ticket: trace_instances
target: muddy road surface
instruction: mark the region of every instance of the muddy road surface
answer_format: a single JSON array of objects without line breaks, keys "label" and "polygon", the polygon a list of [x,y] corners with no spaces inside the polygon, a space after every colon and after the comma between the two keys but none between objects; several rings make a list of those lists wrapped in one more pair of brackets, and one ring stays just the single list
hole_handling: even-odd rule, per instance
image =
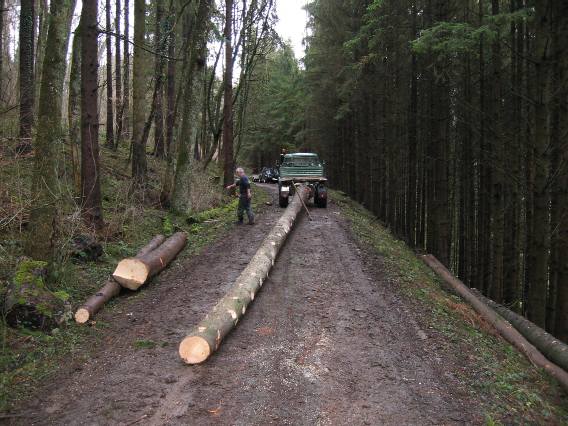
[{"label": "muddy road surface", "polygon": [[[136,297],[127,299],[115,309],[100,316],[109,326],[100,332],[105,334],[87,358],[70,360],[32,400],[18,410],[30,416],[11,419],[14,424],[117,425],[190,425],[213,424],[248,425],[285,424],[295,425],[376,424],[483,424],[482,414],[449,372],[456,361],[451,355],[436,353],[436,341],[419,327],[418,314],[385,277],[380,258],[368,254],[353,241],[341,211],[331,202],[328,209],[312,209],[313,221],[302,215],[281,253],[265,285],[237,327],[226,339],[218,352],[203,365],[189,366],[182,363],[177,354],[177,345],[188,331],[205,316],[244,268],[281,212],[276,203],[258,215],[256,226],[240,226],[196,256],[162,274]],[[140,347],[146,341],[155,342],[155,347]],[[275,197],[275,186],[263,185]]]}]

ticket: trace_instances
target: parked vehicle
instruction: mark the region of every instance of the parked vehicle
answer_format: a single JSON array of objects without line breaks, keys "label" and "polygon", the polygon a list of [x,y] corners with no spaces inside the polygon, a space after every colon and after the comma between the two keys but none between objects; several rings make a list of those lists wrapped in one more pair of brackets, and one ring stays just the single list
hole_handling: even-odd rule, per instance
[{"label": "parked vehicle", "polygon": [[253,182],[260,182],[260,174],[256,173],[251,175],[251,178]]},{"label": "parked vehicle", "polygon": [[301,183],[308,185],[311,191],[310,198],[313,197],[314,203],[317,207],[327,208],[327,190],[326,186],[327,180],[324,175],[324,165],[320,160],[317,154],[313,153],[292,153],[284,155],[280,166],[278,183],[279,187],[279,205],[282,207],[287,207],[289,201],[289,197],[295,193],[295,184]]},{"label": "parked vehicle", "polygon": [[274,183],[278,182],[278,177],[279,175],[277,170],[273,168],[269,167],[264,167],[261,172],[260,175],[260,182],[265,183]]}]

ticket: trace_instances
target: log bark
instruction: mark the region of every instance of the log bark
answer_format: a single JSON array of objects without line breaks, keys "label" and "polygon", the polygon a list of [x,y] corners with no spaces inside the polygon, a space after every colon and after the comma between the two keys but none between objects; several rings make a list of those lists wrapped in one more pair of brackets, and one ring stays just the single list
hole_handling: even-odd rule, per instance
[{"label": "log bark", "polygon": [[158,273],[166,267],[177,255],[184,247],[188,238],[184,232],[177,232],[157,248],[141,256],[122,260],[118,265],[113,274],[114,279],[124,287],[132,290],[136,290],[150,278]]},{"label": "log bark", "polygon": [[[83,305],[78,308],[75,314],[75,319],[77,323],[86,323],[95,314],[100,310],[105,303],[119,294],[122,287],[111,276],[105,283],[103,287],[94,295],[89,298]],[[157,235],[145,246],[137,253],[136,257],[143,257],[159,247],[166,239],[163,235]]]},{"label": "log bark", "polygon": [[568,345],[560,341],[553,336],[524,317],[512,311],[490,299],[485,297],[476,288],[471,291],[484,303],[506,320],[543,354],[547,358],[566,371],[568,371]]},{"label": "log bark", "polygon": [[559,381],[559,382],[564,389],[568,390],[568,373],[550,361],[519,333],[512,325],[497,314],[475,296],[465,284],[455,277],[432,255],[426,255],[421,258],[428,266],[467,302],[487,321],[500,333],[502,337],[519,350],[523,355],[527,357],[532,364],[543,369]]},{"label": "log bark", "polygon": [[279,251],[293,227],[298,214],[302,209],[302,202],[307,199],[309,192],[308,188],[302,187],[297,189],[297,195],[265,239],[256,253],[231,288],[206,317],[181,342],[179,348],[179,355],[186,364],[196,364],[204,362],[212,353],[218,349],[223,339],[237,324],[240,318],[245,314],[247,306],[253,301],[255,296],[260,289],[275,261]]}]

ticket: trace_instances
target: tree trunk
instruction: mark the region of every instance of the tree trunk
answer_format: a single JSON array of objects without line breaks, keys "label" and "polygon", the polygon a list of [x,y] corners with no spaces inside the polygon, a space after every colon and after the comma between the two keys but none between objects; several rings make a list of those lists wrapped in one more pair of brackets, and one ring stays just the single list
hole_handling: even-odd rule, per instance
[{"label": "tree trunk", "polygon": [[176,34],[174,30],[173,23],[176,15],[175,2],[172,2],[172,6],[168,18],[168,51],[167,74],[167,99],[166,128],[165,151],[165,155],[170,163],[172,158],[173,141],[175,118],[175,101],[176,67],[176,62],[174,59],[176,52],[175,43],[176,45]]},{"label": "tree trunk", "polygon": [[[119,294],[122,287],[111,276],[99,291],[91,297],[81,306],[77,310],[75,314],[75,319],[77,323],[85,323],[95,315],[102,307],[105,303]],[[163,235],[157,235],[145,246],[137,253],[136,258],[141,257],[146,255],[159,247],[166,239]]]},{"label": "tree trunk", "polygon": [[163,158],[165,153],[164,146],[164,136],[163,97],[163,78],[164,56],[166,52],[164,40],[164,34],[162,34],[163,16],[163,3],[157,0],[156,5],[156,17],[155,40],[155,48],[156,52],[155,59],[155,72],[154,76],[155,82],[155,91],[156,95],[155,100],[154,125],[154,154],[156,157]]},{"label": "tree trunk", "polygon": [[115,144],[114,137],[114,114],[113,110],[114,106],[113,97],[113,87],[112,64],[112,39],[110,34],[112,30],[111,17],[111,0],[106,0],[105,10],[106,12],[106,32],[107,30],[106,39],[106,93],[107,97],[106,108],[106,146],[109,148],[114,148]]},{"label": "tree trunk", "polygon": [[558,210],[555,215],[559,221],[554,224],[556,229],[555,248],[555,273],[557,286],[556,301],[556,315],[554,329],[556,337],[568,344],[568,263],[565,259],[568,259],[568,148],[565,137],[568,133],[568,88],[566,82],[568,75],[568,47],[565,42],[568,35],[568,4],[564,2],[558,2],[556,15],[559,20],[557,28],[555,57],[558,69],[557,75],[558,91],[556,101],[557,114],[559,118],[558,141],[559,148],[558,153],[559,161],[562,165],[559,171],[556,186],[556,204]]},{"label": "tree trunk", "polygon": [[3,107],[4,103],[4,87],[3,70],[4,48],[3,38],[4,34],[4,22],[5,4],[5,0],[0,0],[0,107]]},{"label": "tree trunk", "polygon": [[69,137],[71,152],[73,180],[76,194],[81,194],[81,167],[80,163],[81,155],[81,44],[80,25],[76,28],[72,45],[69,84],[68,113]]},{"label": "tree trunk", "polygon": [[178,232],[168,239],[154,250],[137,257],[123,260],[119,263],[113,274],[113,278],[124,287],[132,290],[136,290],[145,283],[148,279],[162,271],[177,255],[184,247],[188,238],[184,232]]},{"label": "tree trunk", "polygon": [[100,181],[99,148],[98,91],[98,50],[97,39],[98,35],[97,22],[98,2],[84,1],[81,16],[81,108],[81,182],[82,214],[87,225],[98,230],[104,226],[103,218]]},{"label": "tree trunk", "polygon": [[537,25],[534,56],[535,61],[536,97],[534,105],[535,111],[534,153],[535,157],[534,198],[533,223],[529,240],[528,261],[529,287],[527,305],[527,317],[538,326],[545,327],[548,281],[548,268],[550,243],[549,206],[550,200],[548,188],[549,166],[550,161],[548,152],[550,131],[549,127],[550,79],[551,64],[550,57],[550,48],[551,42],[550,31],[551,19],[548,0],[537,0],[536,5],[536,21]]},{"label": "tree trunk", "polygon": [[307,201],[309,190],[305,187],[299,187],[295,197],[263,242],[247,266],[237,279],[231,288],[206,317],[192,331],[179,345],[179,354],[183,361],[189,364],[197,364],[205,361],[213,352],[217,350],[225,336],[235,327],[239,320],[245,313],[247,307],[254,299],[275,262],[280,249],[284,244],[303,206],[302,201]]},{"label": "tree trunk", "polygon": [[123,53],[124,66],[123,81],[123,95],[122,110],[123,124],[122,131],[123,135],[130,136],[130,73],[129,34],[129,9],[130,11],[129,0],[124,0],[124,30]]},{"label": "tree trunk", "polygon": [[231,184],[234,180],[233,138],[233,80],[232,24],[233,0],[225,0],[225,27],[224,31],[225,47],[225,62],[224,85],[223,133],[224,183],[225,186]]},{"label": "tree trunk", "polygon": [[32,130],[34,119],[34,54],[35,32],[35,0],[22,0],[20,9],[19,50],[19,87],[20,99],[19,122],[19,137],[23,145],[31,146]]},{"label": "tree trunk", "polygon": [[144,67],[145,63],[145,53],[144,49],[145,35],[145,0],[135,0],[134,27],[134,44],[133,67],[133,121],[132,144],[132,177],[137,185],[144,186],[146,182],[146,171],[147,167],[146,156],[146,146],[143,142],[143,136],[145,120],[145,73]]},{"label": "tree trunk", "polygon": [[[492,182],[491,194],[492,198],[490,235],[492,240],[492,268],[489,294],[492,299],[498,302],[502,302],[504,285],[503,279],[504,269],[504,212],[505,208],[504,201],[504,169],[505,165],[503,133],[501,129],[503,113],[501,106],[502,101],[501,58],[500,38],[498,35],[492,45],[492,77],[491,86],[492,100],[491,104],[492,114],[492,137],[493,169],[491,174]],[[499,0],[492,0],[492,13],[495,17],[500,13]]]},{"label": "tree trunk", "polygon": [[122,128],[123,124],[122,120],[123,112],[122,84],[121,61],[120,25],[121,21],[121,4],[120,0],[116,0],[115,7],[115,30],[116,34],[115,41],[115,94],[116,120],[115,143],[114,148],[117,149],[120,143],[122,135]]},{"label": "tree trunk", "polygon": [[52,0],[50,5],[49,24],[46,45],[46,54],[41,80],[41,85],[38,114],[38,125],[35,143],[34,170],[32,184],[32,198],[34,202],[31,213],[28,238],[26,246],[26,254],[34,259],[39,260],[52,261],[57,237],[59,190],[57,183],[57,155],[58,149],[57,145],[63,139],[62,124],[62,89],[59,85],[60,77],[65,74],[67,45],[65,45],[68,16],[68,12],[72,2],[68,0]]},{"label": "tree trunk", "polygon": [[190,193],[191,189],[188,184],[191,160],[190,149],[195,133],[195,116],[197,112],[195,86],[199,84],[196,81],[196,76],[202,73],[206,64],[207,50],[208,28],[207,24],[213,2],[209,0],[203,0],[199,4],[196,16],[193,17],[194,23],[188,22],[192,26],[183,32],[189,32],[190,36],[188,57],[185,66],[184,74],[183,107],[181,119],[181,129],[178,137],[176,167],[171,198],[171,204],[174,209],[180,212],[188,212],[191,208]]}]

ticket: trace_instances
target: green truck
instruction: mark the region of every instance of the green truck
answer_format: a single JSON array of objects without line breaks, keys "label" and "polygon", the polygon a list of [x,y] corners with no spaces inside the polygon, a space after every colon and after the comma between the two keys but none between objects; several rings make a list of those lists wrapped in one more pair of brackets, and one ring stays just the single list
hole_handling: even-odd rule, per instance
[{"label": "green truck", "polygon": [[295,194],[295,184],[306,184],[311,190],[310,198],[313,197],[315,206],[324,208],[327,207],[327,191],[326,187],[327,181],[324,174],[324,164],[315,153],[291,153],[282,156],[279,171],[279,178],[278,182],[279,192],[279,205],[284,208],[288,206],[290,195]]}]

